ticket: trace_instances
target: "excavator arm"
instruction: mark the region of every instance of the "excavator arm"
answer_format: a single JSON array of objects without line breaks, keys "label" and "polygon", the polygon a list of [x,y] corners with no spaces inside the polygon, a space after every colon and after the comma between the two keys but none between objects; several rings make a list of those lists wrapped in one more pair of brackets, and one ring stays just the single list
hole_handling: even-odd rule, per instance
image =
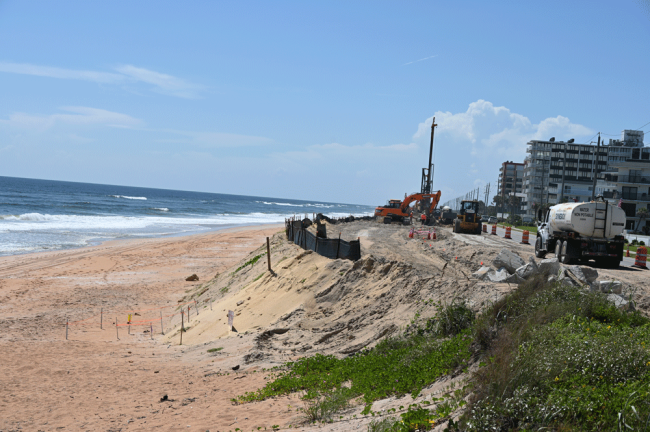
[{"label": "excavator arm", "polygon": [[412,202],[416,201],[420,201],[424,199],[431,199],[432,201],[429,211],[429,215],[433,211],[438,204],[440,199],[441,192],[439,191],[435,193],[417,193],[407,196],[401,204],[400,208],[403,213],[407,213],[409,207]]},{"label": "excavator arm", "polygon": [[437,193],[433,194],[430,207],[429,208],[428,214],[431,215],[434,211],[439,203],[440,197],[441,197],[441,193],[439,190]]}]

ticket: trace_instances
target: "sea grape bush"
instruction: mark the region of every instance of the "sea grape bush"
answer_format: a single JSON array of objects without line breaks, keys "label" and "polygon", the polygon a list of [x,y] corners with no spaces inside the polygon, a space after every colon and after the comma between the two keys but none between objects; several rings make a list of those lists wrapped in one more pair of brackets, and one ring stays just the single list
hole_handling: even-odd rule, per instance
[{"label": "sea grape bush", "polygon": [[417,335],[387,339],[379,343],[375,348],[363,351],[358,355],[341,359],[319,354],[287,364],[288,370],[277,374],[265,387],[255,392],[249,392],[239,398],[241,402],[260,400],[279,395],[300,391],[306,392],[304,399],[312,399],[323,393],[338,389],[346,392],[348,398],[363,397],[368,412],[373,401],[393,395],[401,395],[409,393],[416,397],[422,388],[453,369],[465,364],[470,358],[470,346],[472,339],[468,329],[451,338],[443,340]]}]

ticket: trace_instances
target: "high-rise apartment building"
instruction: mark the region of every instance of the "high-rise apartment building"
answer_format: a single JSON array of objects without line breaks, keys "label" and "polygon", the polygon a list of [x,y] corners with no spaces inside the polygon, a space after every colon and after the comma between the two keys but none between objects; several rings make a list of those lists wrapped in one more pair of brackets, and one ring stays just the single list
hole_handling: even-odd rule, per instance
[{"label": "high-rise apartment building", "polygon": [[[508,212],[520,213],[520,205],[519,203],[523,198],[524,163],[518,163],[511,161],[502,162],[502,165],[499,170],[499,180],[497,194],[502,200],[504,211],[507,207]],[[512,197],[516,197],[517,201],[512,202]]]},{"label": "high-rise apartment building", "polygon": [[540,205],[571,201],[589,201],[592,195],[594,172],[604,172],[608,165],[609,146],[601,145],[599,151],[596,145],[586,144],[576,144],[573,139],[563,142],[552,138],[548,140],[532,140],[527,143],[527,151],[528,155],[525,160],[523,187],[526,199],[522,204],[522,211],[531,216],[535,216],[535,211]]},{"label": "high-rise apartment building", "polygon": [[640,131],[631,131],[625,130],[622,134],[621,140],[609,140],[609,156],[608,169],[599,176],[596,192],[606,199],[619,201],[626,214],[626,230],[642,230],[643,226],[650,227],[650,221],[639,218],[636,214],[640,208],[650,208],[650,148],[643,146],[644,133]]}]

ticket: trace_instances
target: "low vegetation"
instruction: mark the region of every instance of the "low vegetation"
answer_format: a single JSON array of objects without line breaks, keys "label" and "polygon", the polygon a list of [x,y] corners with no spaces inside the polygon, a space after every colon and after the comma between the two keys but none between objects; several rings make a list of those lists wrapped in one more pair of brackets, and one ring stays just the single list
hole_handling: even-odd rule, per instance
[{"label": "low vegetation", "polygon": [[257,255],[252,258],[246,262],[241,266],[236,269],[233,273],[237,273],[246,267],[254,265],[260,258],[266,254],[267,253],[263,253],[258,255]]},{"label": "low vegetation", "polygon": [[269,383],[263,388],[255,392],[249,392],[239,398],[239,402],[249,402],[300,391],[305,391],[305,400],[312,400],[334,391],[349,399],[360,397],[366,407],[364,412],[369,414],[373,401],[395,395],[411,394],[416,398],[422,388],[444,375],[457,368],[465,366],[470,358],[470,346],[472,342],[471,330],[456,328],[456,334],[450,337],[441,337],[434,334],[430,329],[417,327],[410,329],[408,333],[395,337],[385,339],[372,349],[365,350],[354,356],[339,359],[331,355],[326,356],[319,354],[287,364],[288,370],[276,372]]},{"label": "low vegetation", "polygon": [[628,313],[617,310],[602,294],[588,293],[578,288],[545,284],[540,278],[523,285],[511,295],[491,308],[477,322],[474,335],[484,351],[485,360],[473,378],[471,405],[465,414],[459,430],[537,430],[542,429],[565,430],[636,430],[645,426],[650,414],[650,356],[646,347],[650,340],[650,327],[647,319],[636,312]]},{"label": "low vegetation", "polygon": [[[416,318],[403,334],[387,339],[355,356],[339,359],[333,356],[316,355],[287,364],[285,370],[275,370],[265,388],[239,397],[238,402],[254,401],[295,392],[303,392],[305,422],[336,421],[336,412],[346,408],[349,401],[354,400],[366,405],[363,414],[376,414],[372,409],[372,402],[391,396],[410,394],[415,398],[426,387],[442,376],[474,364],[478,369],[467,377],[467,385],[442,398],[413,405],[400,413],[393,410],[393,417],[376,418],[368,427],[369,432],[430,430],[441,422],[446,422],[448,430],[476,431],[543,430],[644,430],[650,419],[650,321],[638,312],[622,311],[613,306],[604,295],[558,284],[548,284],[542,277],[531,279],[507,296],[476,314],[463,302],[456,301],[446,304],[429,302],[436,309],[434,318],[423,320]],[[451,421],[451,415],[463,407],[463,412],[458,422]]]}]

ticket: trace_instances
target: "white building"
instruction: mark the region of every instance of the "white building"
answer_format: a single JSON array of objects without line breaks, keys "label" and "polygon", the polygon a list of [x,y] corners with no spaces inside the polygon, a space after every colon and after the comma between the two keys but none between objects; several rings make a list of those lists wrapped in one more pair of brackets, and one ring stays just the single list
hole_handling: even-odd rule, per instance
[{"label": "white building", "polygon": [[592,195],[594,173],[596,169],[600,172],[604,171],[608,165],[609,146],[602,145],[598,151],[596,145],[586,144],[576,144],[573,139],[563,142],[552,138],[548,141],[536,140],[529,141],[525,163],[523,187],[527,199],[522,204],[522,210],[527,214],[534,217],[536,210],[540,205],[571,201],[581,202],[590,200]]},{"label": "white building", "polygon": [[[650,208],[650,147],[643,147],[643,131],[623,131],[621,140],[610,141],[610,156],[609,167],[599,178],[596,191],[606,199],[620,201],[621,207],[625,210],[627,218],[626,225],[626,230],[641,230],[643,226],[650,226],[650,221],[640,221],[636,214],[640,208]],[[639,222],[643,223],[639,227]]]}]

